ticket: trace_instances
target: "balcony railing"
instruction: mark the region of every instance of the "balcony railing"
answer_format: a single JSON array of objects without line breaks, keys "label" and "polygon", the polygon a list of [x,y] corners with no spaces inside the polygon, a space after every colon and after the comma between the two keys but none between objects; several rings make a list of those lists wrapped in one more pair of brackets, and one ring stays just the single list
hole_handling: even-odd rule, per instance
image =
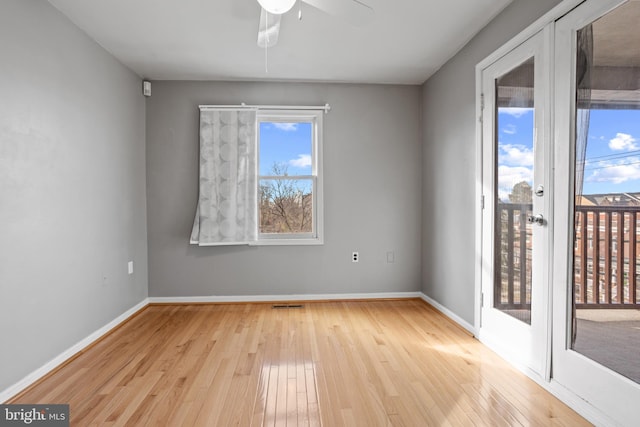
[{"label": "balcony railing", "polygon": [[[640,206],[576,206],[575,212],[574,283],[574,293],[576,308],[631,308],[640,309]],[[532,209],[531,204],[498,203],[500,223],[496,228],[497,238],[495,270],[499,282],[495,287],[494,301],[496,307],[502,309],[529,310],[531,302],[531,253],[532,245],[531,226],[526,220]]]},{"label": "balcony railing", "polygon": [[497,240],[501,243],[496,246],[495,266],[496,272],[496,278],[499,278],[499,283],[494,286],[494,306],[502,310],[530,310],[531,300],[531,228],[527,226],[527,216],[531,213],[532,205],[513,203],[498,203],[498,212],[499,224],[496,228]]},{"label": "balcony railing", "polygon": [[577,308],[640,308],[638,275],[639,243],[638,232],[640,232],[639,221],[640,206],[576,206],[574,274],[575,303]]}]

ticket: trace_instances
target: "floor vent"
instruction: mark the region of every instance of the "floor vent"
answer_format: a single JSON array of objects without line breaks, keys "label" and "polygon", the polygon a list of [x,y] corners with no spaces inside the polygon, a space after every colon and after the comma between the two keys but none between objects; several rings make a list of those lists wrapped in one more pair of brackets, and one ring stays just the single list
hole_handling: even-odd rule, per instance
[{"label": "floor vent", "polygon": [[274,304],[273,306],[272,304],[272,309],[287,309],[300,308],[304,308],[304,305],[302,304]]}]

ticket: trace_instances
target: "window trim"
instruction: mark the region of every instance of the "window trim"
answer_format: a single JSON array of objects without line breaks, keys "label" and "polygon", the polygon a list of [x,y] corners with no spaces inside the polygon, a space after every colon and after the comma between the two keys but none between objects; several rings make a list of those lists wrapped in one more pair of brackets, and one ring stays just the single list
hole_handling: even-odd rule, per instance
[{"label": "window trim", "polygon": [[[280,245],[324,245],[323,190],[323,170],[322,153],[323,131],[323,118],[324,110],[304,110],[265,109],[258,111],[257,115],[256,148],[258,159],[256,163],[256,182],[257,187],[262,179],[280,179],[284,178],[259,174],[260,139],[260,124],[264,122],[277,123],[291,123],[304,122],[312,124],[312,138],[311,145],[312,167],[311,175],[295,175],[288,177],[295,179],[312,179],[313,190],[312,195],[312,233],[260,233],[258,220],[256,224],[257,231],[256,233],[257,239],[250,244],[257,246]],[[258,205],[258,219],[260,214]]]}]

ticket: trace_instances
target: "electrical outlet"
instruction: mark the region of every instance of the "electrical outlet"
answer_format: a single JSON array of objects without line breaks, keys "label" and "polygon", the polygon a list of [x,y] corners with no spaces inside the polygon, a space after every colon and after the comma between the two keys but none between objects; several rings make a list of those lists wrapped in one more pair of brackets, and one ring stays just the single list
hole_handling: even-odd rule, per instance
[{"label": "electrical outlet", "polygon": [[355,263],[359,262],[359,253],[357,252],[352,252],[352,258],[351,258],[353,263]]},{"label": "electrical outlet", "polygon": [[395,261],[395,255],[394,251],[389,251],[386,253],[386,257],[387,263],[394,263]]}]

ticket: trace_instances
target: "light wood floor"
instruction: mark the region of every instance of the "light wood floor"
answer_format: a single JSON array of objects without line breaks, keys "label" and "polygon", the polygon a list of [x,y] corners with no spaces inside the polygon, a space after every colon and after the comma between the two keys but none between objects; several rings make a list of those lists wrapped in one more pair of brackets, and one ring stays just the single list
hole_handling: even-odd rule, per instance
[{"label": "light wood floor", "polygon": [[16,399],[11,403],[70,403],[71,425],[239,426],[378,426],[555,425],[570,426],[589,425],[586,421],[536,384],[512,368],[455,324],[420,300],[305,303],[304,308],[274,309],[268,304],[183,305],[150,306],[123,326]]}]

